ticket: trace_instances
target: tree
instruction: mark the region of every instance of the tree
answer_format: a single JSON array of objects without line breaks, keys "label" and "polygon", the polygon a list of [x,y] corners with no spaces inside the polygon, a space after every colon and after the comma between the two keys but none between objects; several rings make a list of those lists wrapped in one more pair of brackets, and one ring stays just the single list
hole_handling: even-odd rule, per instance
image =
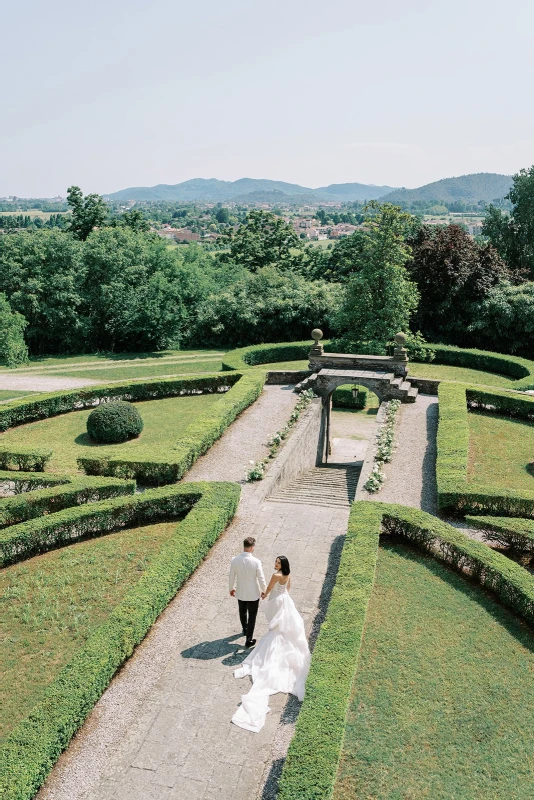
[{"label": "tree", "polygon": [[28,350],[24,340],[24,333],[27,323],[23,315],[13,311],[4,293],[0,293],[0,364],[11,367],[26,363],[28,360]]},{"label": "tree", "polygon": [[406,264],[410,276],[417,286],[421,299],[413,321],[414,329],[420,329],[425,336],[432,341],[444,341],[461,345],[469,342],[467,330],[475,312],[475,307],[499,280],[509,276],[506,266],[494,248],[489,243],[477,244],[459,225],[437,226],[422,225],[408,241],[412,249],[412,259]]},{"label": "tree", "polygon": [[67,201],[72,210],[71,212],[72,216],[69,229],[77,239],[85,241],[94,228],[102,226],[108,215],[108,209],[102,197],[97,194],[90,194],[84,197],[81,189],[77,186],[71,186],[67,191]]},{"label": "tree", "polygon": [[68,234],[55,230],[44,229],[33,233],[25,232],[12,236],[0,236],[0,291],[5,293],[13,309],[24,315],[27,321],[26,338],[31,352],[36,354],[49,353],[64,353],[83,350],[87,324],[80,314],[85,271],[81,256],[83,245]]},{"label": "tree", "polygon": [[528,169],[523,169],[513,177],[513,186],[506,198],[512,203],[512,209],[509,215],[493,205],[489,206],[482,230],[483,235],[487,237],[513,272],[534,278],[534,165]]},{"label": "tree", "polygon": [[359,270],[349,276],[344,288],[343,299],[334,321],[335,326],[341,335],[340,345],[349,352],[384,354],[386,345],[398,331],[408,330],[411,315],[417,307],[419,295],[416,286],[409,278],[406,265],[410,258],[410,249],[404,240],[406,228],[409,223],[409,215],[402,213],[398,207],[386,203],[382,205],[372,204],[374,216],[366,221],[367,230],[361,243],[362,249]]},{"label": "tree", "polygon": [[495,351],[522,355],[529,358],[534,357],[534,282],[525,282],[519,285],[514,285],[508,281],[502,281],[491,289],[479,306],[470,327],[471,332],[479,345]]},{"label": "tree", "polygon": [[327,333],[329,320],[338,300],[338,288],[322,281],[311,282],[291,272],[283,273],[272,267],[265,267],[253,273],[246,271],[241,278],[221,290],[212,291],[198,307],[196,321],[190,337],[191,342],[220,347],[223,342],[227,347],[266,342],[296,340],[308,337],[311,329],[320,325]]},{"label": "tree", "polygon": [[140,209],[133,209],[124,212],[119,218],[119,224],[129,228],[134,231],[143,232],[148,232],[150,229],[150,224]]},{"label": "tree", "polygon": [[295,261],[294,250],[302,250],[302,245],[298,236],[290,225],[284,220],[269,212],[259,211],[252,211],[247,215],[246,222],[239,227],[237,231],[231,231],[226,236],[230,246],[230,259],[254,272],[266,266],[275,266],[283,268],[291,268]]},{"label": "tree", "polygon": [[215,217],[218,223],[224,223],[224,224],[228,223],[230,218],[230,214],[229,209],[224,207],[221,207],[216,210]]}]

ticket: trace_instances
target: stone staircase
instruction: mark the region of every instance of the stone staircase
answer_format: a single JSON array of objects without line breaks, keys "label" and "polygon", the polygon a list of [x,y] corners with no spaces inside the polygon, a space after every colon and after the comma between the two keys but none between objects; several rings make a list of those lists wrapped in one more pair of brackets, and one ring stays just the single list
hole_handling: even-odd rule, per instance
[{"label": "stone staircase", "polygon": [[362,466],[330,464],[326,464],[306,471],[285,487],[276,490],[272,495],[266,498],[270,501],[286,503],[297,503],[311,505],[334,507],[349,507],[354,500],[358,480]]},{"label": "stone staircase", "polygon": [[344,384],[362,384],[368,386],[373,392],[376,388],[384,400],[397,399],[404,403],[415,403],[419,390],[415,387],[409,381],[390,372],[386,372],[366,370],[355,370],[345,369],[341,370],[327,369],[322,369],[317,373],[313,373],[295,386],[294,392],[300,393],[308,389],[312,389],[318,394],[324,394],[321,390],[325,387],[329,387],[333,384],[342,385],[341,378]]}]

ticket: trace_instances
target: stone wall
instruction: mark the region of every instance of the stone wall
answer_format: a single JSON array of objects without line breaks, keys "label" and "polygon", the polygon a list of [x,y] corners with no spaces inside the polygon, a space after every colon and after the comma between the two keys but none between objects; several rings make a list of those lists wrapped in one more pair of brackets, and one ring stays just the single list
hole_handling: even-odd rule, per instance
[{"label": "stone wall", "polygon": [[268,371],[265,383],[271,385],[293,385],[299,383],[312,374],[311,370],[277,370],[273,371]]},{"label": "stone wall", "polygon": [[321,444],[324,439],[322,404],[321,399],[317,398],[310,405],[302,415],[271,465],[268,470],[266,476],[261,483],[261,499],[267,498],[277,489],[282,488],[292,482],[302,473],[316,466],[322,459]]},{"label": "stone wall", "polygon": [[438,388],[441,380],[413,377],[409,376],[407,379],[412,385],[414,387],[418,389],[421,394],[424,394],[436,396],[438,395]]}]

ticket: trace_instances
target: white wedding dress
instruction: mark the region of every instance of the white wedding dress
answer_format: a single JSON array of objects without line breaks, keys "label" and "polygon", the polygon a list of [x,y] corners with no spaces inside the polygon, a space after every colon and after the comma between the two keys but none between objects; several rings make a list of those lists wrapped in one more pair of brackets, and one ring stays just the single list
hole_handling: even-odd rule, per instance
[{"label": "white wedding dress", "polygon": [[304,699],[305,685],[310,663],[310,654],[303,621],[287,589],[287,582],[283,585],[277,581],[272,589],[263,609],[269,624],[269,631],[234,673],[234,677],[239,678],[252,675],[253,684],[249,692],[241,697],[242,702],[231,721],[238,726],[254,732],[259,732],[264,725],[266,715],[270,710],[268,706],[268,697],[279,692],[295,694],[300,701]]}]

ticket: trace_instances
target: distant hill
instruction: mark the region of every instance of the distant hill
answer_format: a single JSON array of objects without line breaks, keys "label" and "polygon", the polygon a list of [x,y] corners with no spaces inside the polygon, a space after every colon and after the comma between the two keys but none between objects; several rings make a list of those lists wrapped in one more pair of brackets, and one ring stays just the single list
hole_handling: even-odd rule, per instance
[{"label": "distant hill", "polygon": [[210,179],[196,178],[174,185],[162,184],[151,187],[132,187],[103,196],[107,199],[115,202],[128,201],[215,202],[233,201],[242,202],[344,202],[375,199],[391,191],[392,187],[387,186],[381,187],[356,183],[336,184],[316,189],[279,181],[244,178],[234,181],[222,181],[214,178]]},{"label": "distant hill", "polygon": [[463,176],[443,179],[415,189],[397,189],[380,198],[385,201],[395,203],[400,202],[408,204],[418,201],[451,203],[458,201],[463,201],[467,203],[476,203],[480,201],[489,203],[494,200],[503,198],[509,191],[512,185],[512,176],[493,173],[478,173]]},{"label": "distant hill", "polygon": [[334,184],[316,189],[315,193],[329,198],[338,202],[344,202],[363,201],[377,199],[395,190],[388,186],[382,186],[368,185],[357,183],[346,183],[342,184]]}]

